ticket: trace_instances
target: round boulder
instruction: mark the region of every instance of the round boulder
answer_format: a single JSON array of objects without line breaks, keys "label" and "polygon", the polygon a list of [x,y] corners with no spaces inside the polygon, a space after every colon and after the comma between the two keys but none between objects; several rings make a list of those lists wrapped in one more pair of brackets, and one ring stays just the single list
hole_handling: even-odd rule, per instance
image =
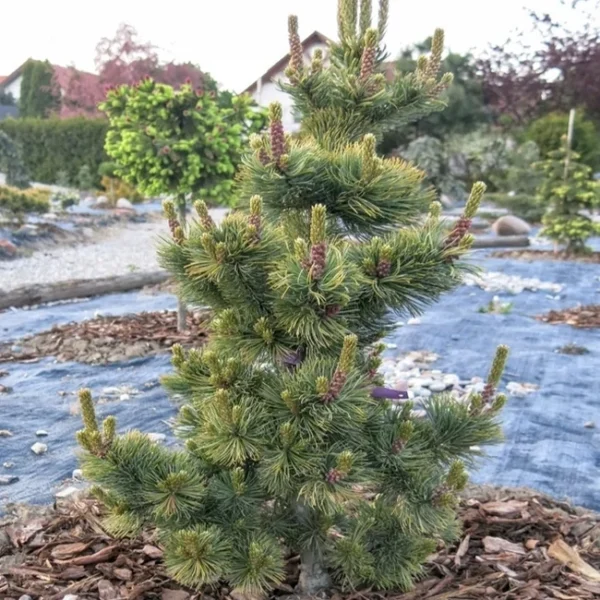
[{"label": "round boulder", "polygon": [[530,233],[531,229],[530,225],[525,221],[513,215],[506,215],[497,219],[492,226],[492,229],[497,236],[507,236],[526,235]]},{"label": "round boulder", "polygon": [[111,204],[109,199],[105,196],[98,196],[95,203],[94,208],[110,208]]},{"label": "round boulder", "polygon": [[123,198],[119,198],[116,203],[116,208],[134,210],[133,204],[127,199]]}]

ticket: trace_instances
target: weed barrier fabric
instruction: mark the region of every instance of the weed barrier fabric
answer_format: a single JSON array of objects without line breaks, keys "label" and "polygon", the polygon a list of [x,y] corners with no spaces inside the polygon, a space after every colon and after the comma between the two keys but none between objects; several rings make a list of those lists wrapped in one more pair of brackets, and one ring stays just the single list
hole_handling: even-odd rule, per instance
[{"label": "weed barrier fabric", "polygon": [[[598,429],[583,427],[592,420],[600,426],[598,370],[600,366],[600,336],[598,330],[576,329],[566,325],[548,325],[535,320],[535,315],[555,309],[600,302],[600,271],[597,265],[562,262],[530,262],[487,258],[489,251],[474,252],[474,262],[485,270],[561,284],[565,287],[559,295],[540,291],[517,294],[486,292],[477,287],[462,286],[425,311],[420,324],[400,327],[387,341],[398,346],[386,352],[391,356],[414,350],[429,350],[441,356],[431,367],[466,378],[486,376],[496,345],[506,343],[512,348],[501,389],[510,381],[539,384],[539,390],[523,398],[510,397],[503,414],[505,442],[488,450],[488,456],[472,474],[474,482],[530,487],[596,510],[600,509],[600,437]],[[58,486],[77,466],[75,432],[81,428],[80,416],[71,414],[77,397],[72,393],[83,386],[91,388],[97,399],[105,388],[127,386],[140,391],[121,401],[118,395],[98,406],[99,415],[116,414],[121,432],[131,428],[166,434],[168,444],[176,443],[166,422],[176,415],[177,408],[158,383],[159,377],[171,369],[168,354],[115,365],[91,366],[44,359],[34,363],[5,363],[0,368],[10,373],[0,381],[14,391],[0,395],[0,428],[12,431],[13,437],[0,437],[0,476],[18,475],[17,483],[0,487],[0,509],[7,502],[50,503]],[[84,302],[0,313],[0,339],[7,340],[48,329],[51,325],[91,318],[97,311],[105,315],[175,308],[175,297],[164,294],[152,296],[137,292],[100,297]],[[495,296],[514,305],[509,315],[483,314],[477,311]],[[579,356],[556,353],[556,349],[571,342],[588,349],[590,353]],[[48,452],[38,457],[29,449],[37,440],[48,445]],[[48,438],[36,438],[35,432],[41,428],[49,432]],[[5,462],[15,463],[9,470],[1,466]]]}]

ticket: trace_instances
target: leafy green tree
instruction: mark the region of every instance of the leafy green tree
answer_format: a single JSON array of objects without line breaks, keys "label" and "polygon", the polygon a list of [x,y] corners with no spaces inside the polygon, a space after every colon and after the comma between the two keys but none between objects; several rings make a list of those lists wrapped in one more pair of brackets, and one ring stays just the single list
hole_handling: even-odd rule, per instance
[{"label": "leafy green tree", "polygon": [[[413,411],[411,403],[393,404],[383,397],[378,371],[381,337],[393,329],[397,312],[419,314],[424,307],[458,284],[467,266],[460,259],[473,240],[467,232],[485,188],[475,185],[462,218],[449,233],[439,222],[440,207],[421,186],[422,173],[399,159],[382,159],[375,153],[376,137],[388,125],[420,118],[438,107],[438,97],[450,80],[438,77],[444,34],[436,31],[431,56],[421,58],[418,70],[388,83],[382,73],[380,41],[386,25],[388,0],[380,0],[378,28],[371,28],[371,2],[342,0],[339,9],[340,42],[331,47],[331,65],[325,68],[321,51],[306,66],[295,17],[289,18],[290,61],[286,86],[302,119],[302,138],[292,140],[283,130],[280,104],[271,105],[269,135],[254,136],[240,176],[242,190],[250,196],[248,212],[233,212],[217,227],[202,200],[195,204],[199,219],[185,231],[176,219],[174,204],[166,202],[173,239],[161,248],[161,262],[174,274],[186,299],[214,309],[210,342],[203,350],[173,349],[174,372],[163,383],[184,402],[176,430],[186,442],[185,449],[172,451],[156,445],[139,431],[117,436],[113,416],[98,425],[90,392],[80,394],[85,428],[77,436],[85,451],[83,473],[98,484],[98,494],[111,509],[108,526],[115,534],[128,535],[149,520],[160,528],[169,574],[186,585],[197,586],[224,580],[240,593],[258,593],[283,581],[287,555],[300,556],[299,592],[311,596],[334,583],[346,589],[369,585],[391,590],[408,588],[439,539],[454,540],[460,531],[455,512],[456,493],[467,483],[465,468],[480,452],[473,448],[499,439],[498,412],[505,398],[495,395],[508,350],[500,348],[484,390],[462,402],[445,393],[423,403],[424,414]],[[431,204],[431,215],[420,219]]]},{"label": "leafy green tree", "polygon": [[[531,122],[524,133],[524,139],[536,142],[542,156],[546,156],[551,152],[561,149],[564,132],[568,130],[569,115],[565,113],[550,113]],[[575,116],[573,134],[573,150],[580,155],[581,162],[595,169],[600,168],[600,133],[593,121],[586,118],[578,111]]]},{"label": "leafy green tree", "polygon": [[6,184],[18,188],[25,188],[29,187],[29,178],[26,167],[23,162],[19,146],[4,132],[0,130],[0,172],[4,173],[6,178]]},{"label": "leafy green tree", "polygon": [[60,94],[56,86],[54,79],[54,71],[52,65],[47,61],[39,61],[30,59],[26,63],[23,68],[19,104],[20,117],[29,117],[44,118],[49,116],[60,108]]},{"label": "leafy green tree", "polygon": [[600,205],[600,183],[591,180],[591,167],[578,162],[579,154],[567,150],[566,141],[563,137],[563,147],[550,153],[547,160],[539,164],[543,179],[538,191],[538,202],[546,205],[549,209],[542,219],[543,226],[541,234],[553,240],[558,244],[564,244],[567,253],[581,253],[587,250],[585,243],[589,237],[600,233],[600,227],[588,216],[581,213],[585,210],[590,210]]},{"label": "leafy green tree", "polygon": [[[244,142],[256,120],[249,96],[237,96],[227,100],[228,106],[221,106],[217,94],[194,90],[190,84],[185,84],[178,90],[147,78],[133,86],[121,86],[110,91],[100,108],[108,115],[110,126],[106,140],[106,152],[116,165],[116,174],[147,195],[171,194],[175,196],[179,223],[185,230],[186,210],[186,198],[190,195],[200,195],[223,204],[233,204],[236,198],[233,188],[233,177],[240,160]],[[179,329],[185,329],[185,307],[180,302],[179,317]]]}]

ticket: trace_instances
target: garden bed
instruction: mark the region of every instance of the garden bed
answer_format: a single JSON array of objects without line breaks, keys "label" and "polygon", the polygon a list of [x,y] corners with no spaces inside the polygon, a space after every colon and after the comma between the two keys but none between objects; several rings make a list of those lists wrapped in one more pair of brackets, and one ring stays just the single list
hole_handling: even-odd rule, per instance
[{"label": "garden bed", "polygon": [[177,332],[177,314],[172,311],[157,311],[121,316],[103,316],[81,322],[54,326],[49,330],[18,341],[0,344],[0,363],[16,361],[35,360],[51,355],[61,362],[72,361],[93,364],[113,363],[156,354],[166,350],[176,343],[186,345],[201,345],[206,336],[207,316],[205,312],[189,313],[187,319],[188,329],[183,332]]},{"label": "garden bed", "polygon": [[593,264],[600,264],[600,252],[593,252],[582,254],[578,254],[568,253],[564,251],[556,252],[552,250],[529,250],[506,250],[494,252],[491,256],[494,258],[506,258],[530,261],[542,260],[547,261],[570,261]]},{"label": "garden bed", "polygon": [[[584,600],[600,598],[600,516],[531,491],[474,486],[465,494],[460,506],[463,534],[459,543],[448,547],[441,546],[427,561],[424,576],[412,591],[405,593],[383,593],[367,590],[344,594],[332,589],[329,595],[336,600],[393,598],[397,600],[534,600],[548,598],[567,600]],[[57,509],[15,507],[0,529],[0,596],[18,599],[23,593],[42,600],[61,599],[68,593],[91,599],[111,598],[181,600],[203,597],[237,600],[241,597],[224,585],[213,585],[202,594],[182,587],[170,580],[165,572],[162,551],[152,530],[147,530],[133,540],[113,540],[102,529],[102,508],[93,500],[79,499]],[[297,582],[298,572],[297,556],[289,556],[288,579],[272,593],[272,597],[289,596]]]},{"label": "garden bed", "polygon": [[579,328],[595,328],[600,327],[600,305],[585,305],[561,310],[552,310],[547,313],[536,317],[540,321],[552,324],[567,324]]}]

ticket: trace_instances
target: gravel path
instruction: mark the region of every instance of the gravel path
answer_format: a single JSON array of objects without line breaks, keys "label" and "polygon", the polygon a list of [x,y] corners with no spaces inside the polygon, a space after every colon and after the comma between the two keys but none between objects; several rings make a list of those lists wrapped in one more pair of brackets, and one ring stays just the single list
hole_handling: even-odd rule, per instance
[{"label": "gravel path", "polygon": [[[43,251],[39,251],[26,258],[0,262],[0,288],[4,291],[12,290],[24,285],[58,282],[73,279],[100,278],[142,271],[154,271],[160,268],[157,261],[156,248],[157,243],[162,236],[168,235],[168,227],[164,219],[142,223],[129,223],[125,225],[108,229],[102,238],[92,243],[73,246],[62,246]],[[226,212],[222,209],[213,209],[212,213],[215,220],[219,221]]]}]

